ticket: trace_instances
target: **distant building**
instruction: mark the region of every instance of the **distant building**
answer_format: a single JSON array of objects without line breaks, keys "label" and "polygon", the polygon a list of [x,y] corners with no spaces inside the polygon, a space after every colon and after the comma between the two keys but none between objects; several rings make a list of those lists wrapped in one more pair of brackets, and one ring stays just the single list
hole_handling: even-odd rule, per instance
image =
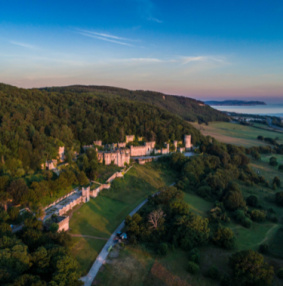
[{"label": "distant building", "polygon": [[135,139],[135,135],[126,135],[126,143],[133,142]]},{"label": "distant building", "polygon": [[65,147],[63,146],[61,147],[59,147],[58,153],[59,157],[59,161],[62,162],[65,160]]},{"label": "distant building", "polygon": [[130,154],[129,150],[116,150],[118,151],[108,152],[98,152],[98,161],[102,164],[104,160],[105,165],[110,165],[113,161],[113,164],[118,166],[120,167],[124,167],[126,162],[126,164],[129,164],[130,162]]},{"label": "distant building", "polygon": [[184,144],[186,149],[191,149],[192,147],[191,139],[191,135],[184,135]]},{"label": "distant building", "polygon": [[102,146],[102,140],[96,140],[98,141],[93,141],[93,144],[97,146]]}]

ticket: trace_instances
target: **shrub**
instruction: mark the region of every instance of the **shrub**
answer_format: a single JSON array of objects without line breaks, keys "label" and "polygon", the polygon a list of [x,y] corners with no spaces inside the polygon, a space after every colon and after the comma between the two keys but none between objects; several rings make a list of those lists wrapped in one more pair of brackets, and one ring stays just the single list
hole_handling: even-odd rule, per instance
[{"label": "shrub", "polygon": [[276,157],[271,157],[269,161],[269,165],[273,166],[277,166],[278,164]]},{"label": "shrub", "polygon": [[261,210],[254,210],[251,212],[251,216],[252,220],[259,222],[261,222],[265,220],[266,218],[266,212]]},{"label": "shrub", "polygon": [[268,254],[269,252],[269,248],[267,244],[264,243],[260,245],[259,248],[259,252],[263,254]]},{"label": "shrub", "polygon": [[195,263],[191,261],[189,261],[188,265],[188,269],[187,267],[189,273],[193,274],[197,274],[199,271],[200,270],[198,264]]},{"label": "shrub", "polygon": [[166,255],[168,251],[168,245],[165,243],[161,243],[158,249],[158,253],[161,255]]},{"label": "shrub", "polygon": [[199,262],[199,250],[197,248],[193,248],[195,249],[192,249],[189,253],[188,257],[189,261],[193,262],[198,264]]},{"label": "shrub", "polygon": [[258,203],[258,197],[254,195],[249,196],[246,200],[247,204],[248,205],[252,207],[257,207]]},{"label": "shrub", "polygon": [[283,206],[283,192],[281,191],[282,192],[277,192],[275,196],[276,202],[279,206]]},{"label": "shrub", "polygon": [[277,272],[277,276],[279,279],[283,279],[283,268],[280,268]]},{"label": "shrub", "polygon": [[205,274],[205,276],[210,278],[214,280],[220,280],[221,275],[220,274],[219,270],[214,266],[210,267],[208,271]]},{"label": "shrub", "polygon": [[242,222],[242,225],[247,228],[250,228],[252,224],[252,222],[249,218],[245,218]]},{"label": "shrub", "polygon": [[235,242],[234,235],[233,231],[229,228],[223,227],[220,226],[215,232],[212,238],[213,242],[217,245],[224,248],[228,249],[232,249],[234,246]]},{"label": "shrub", "polygon": [[283,164],[282,164],[278,166],[278,170],[281,171],[283,171]]}]

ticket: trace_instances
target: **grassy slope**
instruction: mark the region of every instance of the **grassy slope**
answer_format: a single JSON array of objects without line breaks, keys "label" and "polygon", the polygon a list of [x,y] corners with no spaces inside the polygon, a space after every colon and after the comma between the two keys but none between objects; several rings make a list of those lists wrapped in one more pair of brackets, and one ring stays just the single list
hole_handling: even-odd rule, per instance
[{"label": "grassy slope", "polygon": [[283,144],[283,133],[279,133],[272,131],[263,130],[256,128],[242,125],[234,123],[224,122],[211,122],[208,126],[204,124],[200,125],[196,123],[191,124],[198,129],[205,136],[209,135],[213,137],[221,142],[248,147],[254,146],[267,145],[264,143],[256,139],[260,134],[264,137],[274,138],[279,137],[278,143]]},{"label": "grassy slope", "polygon": [[[124,179],[116,179],[112,184],[111,190],[103,190],[99,196],[81,207],[72,217],[70,223],[70,233],[95,236],[108,238],[110,235],[128,214],[140,203],[151,194],[157,191],[159,187],[170,184],[174,182],[175,175],[173,171],[168,170],[157,163],[151,163],[144,166],[136,165],[126,174]],[[100,240],[80,238],[73,238],[73,243],[72,251],[80,263],[81,271],[85,274],[88,270],[104,244]]]}]

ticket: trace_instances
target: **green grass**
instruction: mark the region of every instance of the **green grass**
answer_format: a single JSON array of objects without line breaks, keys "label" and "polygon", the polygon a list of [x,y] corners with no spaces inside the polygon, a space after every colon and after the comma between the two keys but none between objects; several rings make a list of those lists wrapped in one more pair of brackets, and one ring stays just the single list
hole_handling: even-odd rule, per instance
[{"label": "green grass", "polygon": [[[157,192],[160,187],[172,184],[175,180],[175,173],[160,164],[154,162],[143,166],[136,165],[126,174],[124,178],[118,178],[113,181],[110,189],[102,191],[97,198],[91,199],[88,203],[83,205],[78,211],[74,213],[70,221],[70,233],[76,234],[89,235],[108,238],[127,215],[138,205],[151,194]],[[78,243],[73,246],[72,251],[75,256],[83,257],[84,261],[83,272],[86,273],[89,268],[85,265],[90,265],[96,259],[92,257],[84,256],[83,253],[91,252],[95,251],[99,253],[105,242],[96,246],[95,242],[92,244],[85,244],[81,247]]]},{"label": "green grass", "polygon": [[98,171],[98,176],[97,181],[101,183],[105,183],[108,178],[114,174],[114,173],[122,170],[122,168],[115,165],[108,165],[98,164],[98,168],[97,173]]},{"label": "green grass", "polygon": [[[269,163],[269,161],[271,157],[275,157],[277,159],[278,165],[283,164],[283,155],[273,154],[271,155],[261,155],[261,161],[266,162],[264,163]],[[273,168],[276,169],[279,167],[277,166],[275,167]]]},{"label": "green grass", "polygon": [[85,269],[89,269],[92,265],[93,262],[99,253],[101,249],[105,243],[105,242],[106,241],[89,238],[77,237],[72,237],[72,244],[73,242],[71,249],[72,253],[76,258],[79,264],[79,269],[84,276],[86,273]]},{"label": "green grass", "polygon": [[282,259],[283,257],[283,243],[282,245],[283,237],[283,230],[282,226],[279,227],[275,230],[277,230],[275,234],[269,242],[269,245],[270,253],[274,255],[272,256],[278,257]]},{"label": "green grass", "polygon": [[257,128],[250,126],[246,126],[235,123],[223,122],[212,122],[207,126],[203,124],[201,125],[197,123],[193,123],[193,126],[200,130],[204,135],[209,135],[221,142],[226,143],[247,147],[256,146],[267,145],[263,142],[256,139],[260,135],[274,139],[278,137],[279,138],[278,143],[283,144],[283,133],[274,132],[274,131],[265,130]]},{"label": "green grass", "polygon": [[185,193],[185,195],[184,199],[186,203],[188,203],[189,206],[191,211],[198,215],[205,217],[207,216],[207,212],[214,206],[214,203],[207,201],[200,197],[194,194],[189,193]]}]

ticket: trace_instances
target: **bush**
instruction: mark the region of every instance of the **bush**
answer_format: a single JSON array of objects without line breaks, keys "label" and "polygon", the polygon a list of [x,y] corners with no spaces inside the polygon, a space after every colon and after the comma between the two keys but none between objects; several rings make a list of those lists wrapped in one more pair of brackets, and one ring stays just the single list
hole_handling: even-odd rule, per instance
[{"label": "bush", "polygon": [[266,218],[266,212],[261,210],[253,210],[251,213],[251,217],[253,221],[259,222],[263,222]]},{"label": "bush", "polygon": [[242,225],[247,228],[250,228],[252,224],[252,222],[249,218],[245,218],[242,222]]},{"label": "bush", "polygon": [[269,164],[272,166],[277,166],[278,164],[276,157],[271,157],[269,161]]},{"label": "bush", "polygon": [[277,277],[280,279],[283,279],[283,268],[280,268],[277,273]]},{"label": "bush", "polygon": [[277,192],[275,196],[276,203],[280,206],[283,206],[283,192],[281,191],[282,192]]},{"label": "bush", "polygon": [[192,249],[189,253],[188,257],[189,261],[193,262],[198,264],[199,262],[199,250],[197,248],[193,248],[195,249]]},{"label": "bush", "polygon": [[267,244],[264,243],[260,245],[259,248],[259,252],[263,254],[268,254],[269,252],[269,248]]},{"label": "bush", "polygon": [[210,267],[208,271],[205,274],[205,276],[214,280],[220,280],[221,276],[219,271],[215,266],[211,266],[213,267]]},{"label": "bush", "polygon": [[278,170],[281,171],[283,171],[283,164],[282,164],[278,166]]},{"label": "bush", "polygon": [[189,261],[188,265],[188,269],[187,267],[189,273],[193,274],[197,274],[199,271],[200,270],[198,264],[195,263],[191,261]]},{"label": "bush", "polygon": [[168,251],[168,245],[165,243],[161,243],[158,249],[158,253],[161,255],[166,255]]},{"label": "bush", "polygon": [[254,195],[249,196],[246,200],[247,204],[248,205],[252,207],[257,207],[258,203],[258,197]]}]

